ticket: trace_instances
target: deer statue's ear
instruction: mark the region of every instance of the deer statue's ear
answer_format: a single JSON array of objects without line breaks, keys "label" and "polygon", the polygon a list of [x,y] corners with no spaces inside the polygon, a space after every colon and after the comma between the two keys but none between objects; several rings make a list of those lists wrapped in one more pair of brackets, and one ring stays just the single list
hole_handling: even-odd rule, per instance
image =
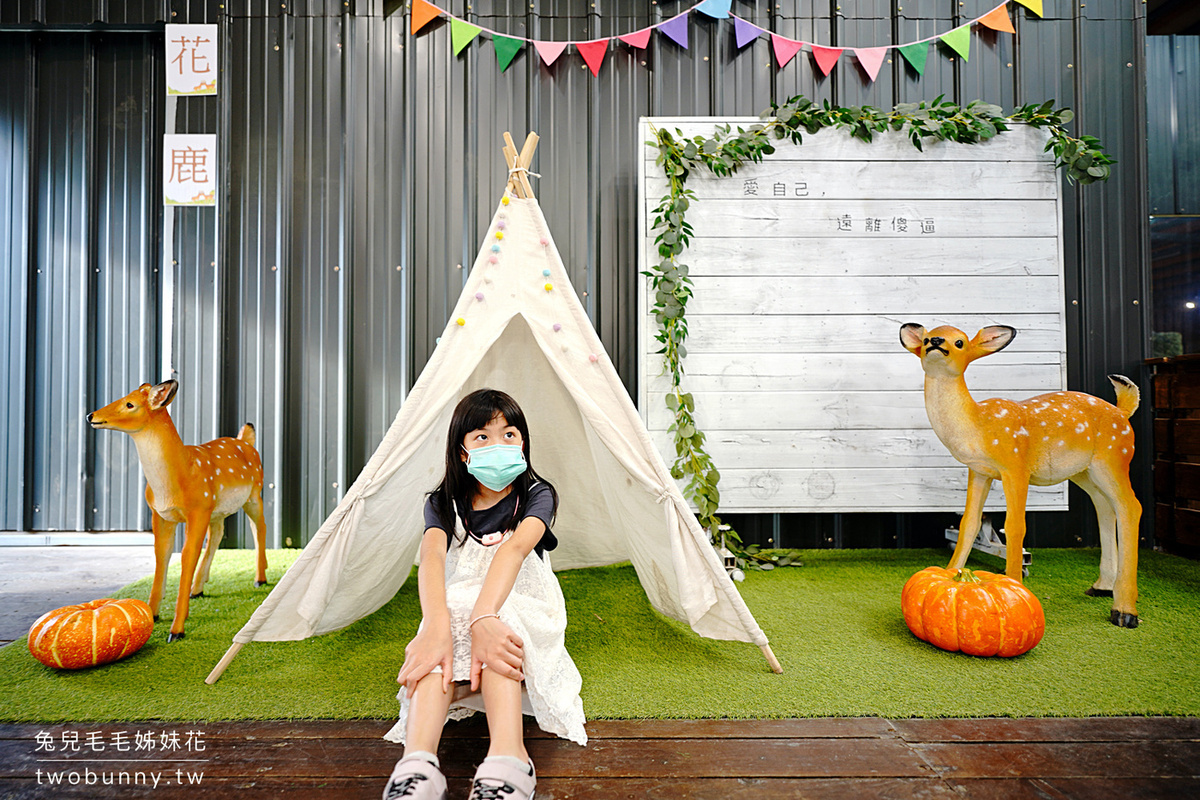
[{"label": "deer statue's ear", "polygon": [[915,323],[906,323],[900,327],[900,342],[905,348],[919,357],[921,356],[925,333],[925,329],[922,325]]},{"label": "deer statue's ear", "polygon": [[1016,336],[1017,330],[1011,326],[997,325],[983,328],[976,335],[971,343],[973,349],[979,351],[977,357],[997,352],[1008,346]]},{"label": "deer statue's ear", "polygon": [[178,388],[178,382],[172,379],[152,387],[148,390],[147,400],[152,411],[166,406],[173,400]]}]

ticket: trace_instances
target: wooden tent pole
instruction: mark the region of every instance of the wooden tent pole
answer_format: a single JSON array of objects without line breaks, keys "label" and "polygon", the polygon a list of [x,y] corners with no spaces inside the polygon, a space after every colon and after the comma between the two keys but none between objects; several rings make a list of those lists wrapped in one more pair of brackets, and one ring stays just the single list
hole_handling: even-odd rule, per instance
[{"label": "wooden tent pole", "polygon": [[519,198],[525,198],[522,186],[519,179],[519,173],[513,173],[512,170],[519,165],[519,156],[513,139],[509,131],[504,131],[503,136],[505,144],[502,149],[510,171],[509,175],[508,186],[510,193]]},{"label": "wooden tent pole", "polygon": [[234,642],[208,676],[205,680],[205,684],[212,685],[217,681],[244,645],[244,643]]},{"label": "wooden tent pole", "polygon": [[769,645],[761,645],[760,647],[772,671],[777,674],[782,674],[783,670],[781,666]]},{"label": "wooden tent pole", "polygon": [[[519,154],[516,149],[514,141],[510,133],[506,131],[503,135],[505,144],[502,150],[510,171],[508,185],[508,191],[513,195],[522,199],[531,199],[535,198],[531,185],[528,179],[528,170],[538,143],[540,139],[536,133],[529,133]],[[521,168],[514,173],[515,168]]]},{"label": "wooden tent pole", "polygon": [[536,133],[530,131],[524,143],[519,157],[517,160],[518,165],[524,169],[520,173],[519,171],[518,176],[525,193],[525,196],[529,198],[535,198],[531,185],[528,179],[528,170],[531,165],[533,156],[537,146],[539,139]]}]

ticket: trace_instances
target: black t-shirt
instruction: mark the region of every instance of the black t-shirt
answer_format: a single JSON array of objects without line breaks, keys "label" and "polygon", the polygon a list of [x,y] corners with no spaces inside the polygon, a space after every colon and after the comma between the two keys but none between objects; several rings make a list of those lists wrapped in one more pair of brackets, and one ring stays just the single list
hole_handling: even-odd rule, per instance
[{"label": "black t-shirt", "polygon": [[[519,511],[517,519],[513,521],[517,498],[517,493],[513,491],[492,506],[484,509],[470,510],[462,522],[469,535],[479,539],[487,534],[511,530],[524,519],[531,516],[541,520],[547,527],[535,550],[540,556],[543,551],[554,550],[557,545],[557,539],[551,531],[550,523],[554,510],[554,499],[549,486],[543,482],[538,482],[530,487],[528,500]],[[443,529],[447,534],[447,547],[454,531],[447,531],[438,514],[432,497],[428,497],[424,509],[425,527]]]}]

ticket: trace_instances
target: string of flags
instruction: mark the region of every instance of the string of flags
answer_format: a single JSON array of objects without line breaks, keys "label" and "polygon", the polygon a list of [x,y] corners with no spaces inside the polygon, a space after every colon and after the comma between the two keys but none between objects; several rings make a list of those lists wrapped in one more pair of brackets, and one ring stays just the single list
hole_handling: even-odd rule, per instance
[{"label": "string of flags", "polygon": [[873,82],[889,50],[898,50],[905,60],[918,74],[923,75],[930,44],[940,40],[966,61],[969,57],[971,27],[977,24],[995,31],[1015,34],[1009,10],[1010,2],[1018,3],[1038,16],[1043,16],[1043,0],[1005,0],[985,14],[962,24],[947,32],[904,44],[869,47],[832,47],[809,41],[791,39],[769,31],[730,13],[732,0],[704,0],[667,20],[630,33],[587,41],[561,41],[539,40],[505,34],[467,22],[452,15],[427,0],[412,0],[411,17],[411,34],[415,35],[436,17],[449,18],[452,48],[456,56],[482,33],[492,40],[501,72],[505,71],[520,51],[531,43],[543,62],[550,67],[570,45],[577,50],[593,74],[597,76],[612,41],[618,41],[636,49],[648,48],[652,32],[656,30],[684,49],[688,48],[689,21],[693,11],[714,19],[733,19],[736,45],[739,50],[764,35],[769,36],[778,67],[785,67],[803,48],[808,48],[823,75],[827,76],[848,49]]}]

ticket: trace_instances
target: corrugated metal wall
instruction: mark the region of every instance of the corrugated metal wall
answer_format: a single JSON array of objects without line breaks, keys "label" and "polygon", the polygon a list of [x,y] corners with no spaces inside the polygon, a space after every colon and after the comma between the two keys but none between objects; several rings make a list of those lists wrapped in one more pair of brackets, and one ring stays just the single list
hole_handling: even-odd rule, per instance
[{"label": "corrugated metal wall", "polygon": [[[91,373],[107,372],[104,400],[143,379],[158,378],[165,359],[183,383],[174,413],[187,442],[232,433],[244,419],[256,422],[266,464],[268,515],[277,542],[306,543],[376,446],[441,333],[504,183],[500,133],[540,132],[536,190],[578,291],[629,390],[636,389],[636,120],[642,115],[748,115],[797,93],[846,105],[891,105],[943,95],[963,103],[979,97],[1005,106],[1051,99],[1077,110],[1077,130],[1099,136],[1120,163],[1108,185],[1066,189],[1069,385],[1108,396],[1107,372],[1122,372],[1141,381],[1147,336],[1144,24],[1142,5],[1119,0],[1047,1],[1045,20],[1016,10],[1017,35],[973,33],[968,62],[937,44],[922,78],[894,57],[871,84],[847,53],[829,78],[821,78],[807,53],[777,70],[766,37],[738,51],[730,24],[693,15],[688,51],[657,35],[645,52],[614,44],[597,78],[570,52],[547,68],[529,47],[501,74],[491,44],[482,38],[454,58],[445,21],[410,37],[404,4],[379,0],[245,0],[137,5],[99,0],[71,16],[51,0],[21,0],[0,10],[0,28],[91,23],[219,22],[223,28],[223,87],[220,98],[157,99],[167,132],[219,132],[226,161],[222,214],[196,208],[168,211],[160,230],[167,259],[158,296],[168,337],[142,359],[150,374],[113,371],[113,347],[91,339]],[[37,327],[38,230],[85,223],[40,201],[29,134],[39,112],[63,116],[67,98],[41,112],[30,73],[54,66],[28,31],[0,39],[0,61],[28,79],[0,87],[0,131],[13,131],[10,165],[0,155],[0,210],[11,220],[5,304]],[[898,43],[942,33],[991,9],[991,0],[865,0],[840,6],[827,0],[735,3],[733,13],[784,35],[846,47]],[[457,0],[447,10],[481,25],[524,37],[583,40],[629,32],[674,16],[691,2]],[[760,516],[735,520],[749,538],[792,546],[932,544],[950,519],[945,515]],[[72,382],[69,373],[38,371],[39,354],[73,340],[62,330],[9,347],[10,402],[40,409]],[[92,467],[82,455],[60,469],[29,469],[40,440],[11,428],[4,443],[6,487],[31,474],[73,493],[80,474],[111,482],[118,457]],[[1096,544],[1089,502],[1078,493],[1071,512],[1031,518],[1033,546]],[[62,452],[97,448],[101,438],[75,425],[72,409],[41,425]],[[88,208],[133,182],[128,174],[76,183],[60,170],[62,185],[91,186]],[[25,505],[8,505],[0,518],[10,530],[50,525]],[[1148,443],[1135,461],[1135,487],[1149,506]],[[71,309],[97,317],[99,306],[130,301],[79,295]],[[1138,436],[1149,443],[1149,414],[1138,414]],[[106,489],[132,507],[132,487]],[[147,53],[158,53],[162,36],[147,32]],[[159,81],[155,66],[144,74],[146,88]],[[57,68],[83,70],[82,55]],[[119,518],[131,525],[141,517],[131,509]],[[76,241],[66,230],[45,241]],[[90,522],[79,512],[65,526]]]},{"label": "corrugated metal wall", "polygon": [[83,416],[98,405],[96,398],[118,398],[159,368],[161,194],[157,172],[161,133],[161,35],[110,33],[0,34],[5,79],[0,87],[0,219],[5,220],[0,242],[4,273],[0,306],[7,311],[7,344],[3,351],[9,388],[3,401],[0,519],[5,530],[92,530],[148,528],[150,518],[140,495],[136,454],[128,437],[93,437]]},{"label": "corrugated metal wall", "polygon": [[1154,215],[1200,215],[1200,102],[1200,36],[1152,36],[1147,38],[1148,149],[1150,213]]}]

